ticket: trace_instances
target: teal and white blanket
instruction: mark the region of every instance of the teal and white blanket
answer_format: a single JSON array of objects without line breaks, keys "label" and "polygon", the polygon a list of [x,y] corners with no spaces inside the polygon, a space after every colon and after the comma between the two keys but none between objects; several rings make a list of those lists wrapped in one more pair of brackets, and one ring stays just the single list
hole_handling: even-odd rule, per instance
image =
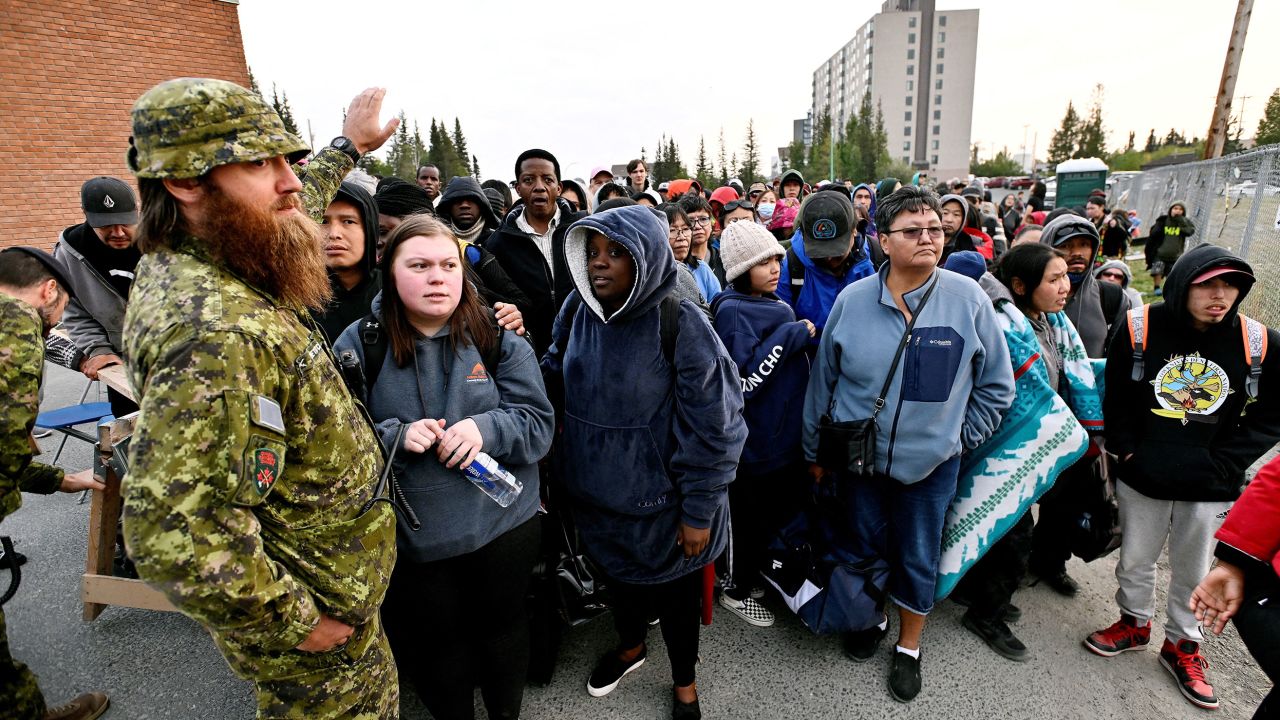
[{"label": "teal and white blanket", "polygon": [[1101,380],[1103,360],[1090,360],[1076,330],[1062,312],[1047,315],[1059,354],[1063,360],[1063,398],[1051,387],[1037,337],[1027,318],[1008,300],[996,302],[997,317],[1005,333],[1015,374],[1016,399],[993,435],[986,442],[963,456],[957,491],[945,518],[936,599],[946,598],[968,569],[982,557],[1054,483],[1059,475],[1086,453],[1089,441],[1086,429],[1097,432],[1103,430]]}]

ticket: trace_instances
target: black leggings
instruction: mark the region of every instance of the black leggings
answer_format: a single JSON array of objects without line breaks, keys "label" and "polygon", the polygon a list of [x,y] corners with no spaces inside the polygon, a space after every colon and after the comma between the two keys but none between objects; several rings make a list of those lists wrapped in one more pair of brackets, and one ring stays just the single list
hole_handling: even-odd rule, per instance
[{"label": "black leggings", "polygon": [[660,584],[629,584],[613,579],[610,584],[613,601],[613,615],[615,627],[620,639],[620,649],[629,650],[644,642],[651,619],[657,614],[671,664],[673,685],[684,687],[695,682],[695,665],[698,657],[699,627],[701,612],[702,570],[696,570],[676,579]]},{"label": "black leggings", "polygon": [[[1233,619],[1242,639],[1262,670],[1274,684],[1280,683],[1280,579],[1267,567],[1248,574],[1245,583],[1245,596],[1240,609]],[[1273,688],[1257,709],[1254,720],[1269,720],[1280,717],[1280,689]]]},{"label": "black leggings", "polygon": [[1094,487],[1100,483],[1093,471],[1094,458],[1085,456],[1061,473],[1054,485],[1039,501],[1040,509],[1039,518],[1034,527],[1029,565],[1032,572],[1041,575],[1063,572],[1072,554],[1070,547],[1071,530],[1076,517],[1086,498]]},{"label": "black leggings", "polygon": [[764,582],[760,573],[765,569],[766,553],[769,543],[784,522],[798,510],[802,493],[807,490],[807,476],[799,466],[791,465],[765,475],[751,475],[739,474],[729,488],[729,500],[731,516],[731,545],[728,551],[733,586],[725,589],[726,594],[738,601],[746,599],[753,587],[762,587]]},{"label": "black leggings", "polygon": [[381,613],[401,678],[410,682],[435,720],[474,719],[474,688],[479,685],[489,718],[518,719],[529,661],[529,631],[525,605],[526,588],[539,549],[540,529],[536,516],[467,555],[419,564],[402,558],[397,562]]}]

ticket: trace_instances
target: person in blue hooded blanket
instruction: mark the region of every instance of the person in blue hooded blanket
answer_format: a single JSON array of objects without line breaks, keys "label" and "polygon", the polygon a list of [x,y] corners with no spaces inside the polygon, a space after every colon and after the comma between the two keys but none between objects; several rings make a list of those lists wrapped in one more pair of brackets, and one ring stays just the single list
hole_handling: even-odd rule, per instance
[{"label": "person in blue hooded blanket", "polygon": [[[565,257],[574,288],[552,327],[552,344],[541,362],[552,397],[562,390],[563,432],[561,444],[562,479],[583,547],[609,578],[614,600],[613,617],[620,644],[601,658],[587,683],[588,692],[598,698],[612,691],[624,675],[642,665],[647,655],[645,637],[650,618],[658,616],[672,668],[674,718],[700,718],[694,668],[697,659],[702,569],[724,551],[727,538],[727,492],[747,435],[738,371],[702,310],[693,301],[671,299],[677,272],[662,217],[649,208],[628,205],[576,221],[565,236]],[[664,318],[676,333],[668,349],[663,339]]]}]

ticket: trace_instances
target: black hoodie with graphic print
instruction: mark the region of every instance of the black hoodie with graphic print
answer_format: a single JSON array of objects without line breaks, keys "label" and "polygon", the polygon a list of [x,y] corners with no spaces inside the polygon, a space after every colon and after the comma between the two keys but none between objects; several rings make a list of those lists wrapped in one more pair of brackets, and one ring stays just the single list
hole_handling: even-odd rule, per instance
[{"label": "black hoodie with graphic print", "polygon": [[345,288],[331,271],[329,277],[334,297],[324,312],[312,311],[312,315],[324,332],[328,341],[331,345],[347,326],[369,314],[373,298],[381,291],[381,278],[376,262],[376,245],[378,237],[378,213],[373,198],[363,187],[351,182],[343,182],[334,200],[342,200],[354,204],[360,214],[364,236],[364,254],[360,264],[363,272],[362,280],[349,289]]},{"label": "black hoodie with graphic print", "polygon": [[1183,254],[1167,276],[1163,303],[1149,306],[1141,380],[1132,380],[1133,346],[1128,328],[1116,332],[1107,356],[1104,408],[1107,450],[1120,457],[1119,479],[1149,498],[1184,501],[1232,501],[1240,495],[1245,470],[1280,439],[1280,333],[1267,329],[1269,350],[1262,365],[1258,396],[1246,409],[1248,368],[1238,309],[1254,281],[1237,273],[1223,276],[1240,289],[1239,297],[1222,322],[1201,331],[1194,328],[1186,303],[1192,280],[1207,270],[1225,266],[1253,274],[1250,265],[1222,248],[1203,244]]}]

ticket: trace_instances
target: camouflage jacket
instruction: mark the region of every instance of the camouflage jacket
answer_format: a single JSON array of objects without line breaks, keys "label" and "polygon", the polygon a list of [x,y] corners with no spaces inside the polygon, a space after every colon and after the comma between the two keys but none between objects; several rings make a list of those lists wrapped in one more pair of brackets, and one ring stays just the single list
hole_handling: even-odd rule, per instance
[{"label": "camouflage jacket", "polygon": [[330,147],[325,147],[314,154],[305,166],[296,165],[292,166],[303,184],[302,198],[304,207],[304,212],[317,222],[321,222],[324,211],[336,196],[342,180],[355,166],[347,155]]},{"label": "camouflage jacket", "polygon": [[61,484],[63,472],[60,468],[33,462],[33,443],[31,433],[39,408],[39,389],[44,364],[44,344],[41,319],[36,309],[23,301],[0,292],[0,398],[4,398],[4,406],[0,408],[0,520],[16,511],[21,506],[21,491],[46,494],[54,492]]},{"label": "camouflage jacket", "polygon": [[211,261],[200,240],[185,238],[170,248],[147,255],[140,261],[125,320],[123,348],[134,388],[139,389],[141,413],[130,447],[130,471],[124,482],[126,541],[143,580],[163,591],[180,610],[207,626],[221,643],[249,655],[287,650],[304,641],[322,613],[351,625],[365,624],[378,610],[395,560],[395,518],[386,502],[361,512],[371,499],[382,463],[379,446],[366,417],[347,391],[321,334],[303,309],[283,306]]}]

